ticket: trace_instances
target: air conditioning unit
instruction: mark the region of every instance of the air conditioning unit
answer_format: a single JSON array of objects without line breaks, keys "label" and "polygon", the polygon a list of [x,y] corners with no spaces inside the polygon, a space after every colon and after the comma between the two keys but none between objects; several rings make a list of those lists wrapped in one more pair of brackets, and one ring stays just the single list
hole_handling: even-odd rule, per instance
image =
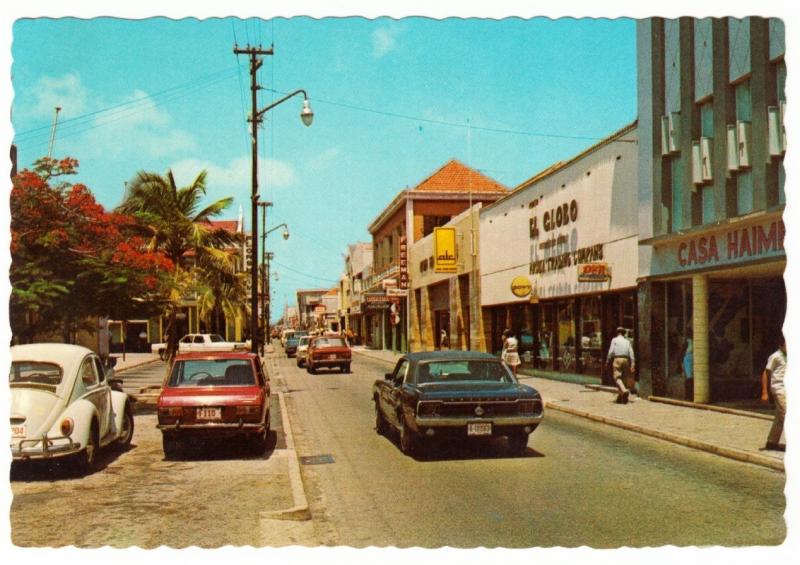
[{"label": "air conditioning unit", "polygon": [[674,154],[679,152],[678,143],[680,137],[679,124],[679,112],[672,112],[661,118],[661,131],[662,155],[667,155]]},{"label": "air conditioning unit", "polygon": [[781,102],[780,106],[772,106],[768,107],[768,147],[770,156],[779,156],[783,155],[786,149],[786,140],[784,120],[785,102]]},{"label": "air conditioning unit", "polygon": [[737,125],[727,125],[727,169],[730,171],[737,171],[740,166],[739,159],[738,142]]},{"label": "air conditioning unit", "polygon": [[701,147],[699,141],[692,141],[692,158],[691,162],[692,172],[692,181],[694,185],[699,185],[703,184],[702,171],[702,164]]},{"label": "air conditioning unit", "polygon": [[703,182],[709,182],[713,180],[712,167],[712,148],[713,142],[712,138],[705,137],[701,137],[700,143],[701,159],[701,173]]},{"label": "air conditioning unit", "polygon": [[750,141],[752,137],[751,132],[751,122],[747,121],[737,121],[736,125],[737,129],[738,152],[739,168],[748,168],[751,166],[750,155]]}]

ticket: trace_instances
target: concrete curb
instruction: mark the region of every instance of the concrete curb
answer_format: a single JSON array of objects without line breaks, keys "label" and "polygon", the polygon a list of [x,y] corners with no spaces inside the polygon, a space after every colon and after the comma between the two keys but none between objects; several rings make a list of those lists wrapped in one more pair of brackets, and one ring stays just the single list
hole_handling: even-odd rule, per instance
[{"label": "concrete curb", "polygon": [[671,433],[648,428],[612,418],[601,416],[580,410],[563,406],[553,402],[545,402],[545,408],[563,412],[645,435],[706,452],[736,460],[750,463],[773,469],[781,472],[785,472],[784,464],[781,460],[744,451],[720,446]]},{"label": "concrete curb", "polygon": [[768,415],[731,408],[724,407],[686,401],[663,397],[651,396],[647,398],[649,401],[662,403],[698,409],[718,412],[742,416],[772,421],[774,416]]},{"label": "concrete curb", "polygon": [[299,460],[296,451],[290,422],[283,393],[277,392],[279,400],[283,428],[287,447],[286,451],[289,470],[289,476],[292,493],[293,506],[289,508],[275,511],[264,511],[260,513],[261,519],[269,519],[303,521],[312,519],[301,476]]}]

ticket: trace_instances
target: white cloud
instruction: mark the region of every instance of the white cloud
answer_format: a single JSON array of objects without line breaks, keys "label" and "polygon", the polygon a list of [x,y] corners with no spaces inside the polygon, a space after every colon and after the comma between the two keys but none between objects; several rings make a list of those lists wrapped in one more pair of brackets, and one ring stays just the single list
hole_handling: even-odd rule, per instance
[{"label": "white cloud", "polygon": [[28,112],[32,118],[52,118],[56,106],[61,107],[60,119],[76,117],[86,111],[89,94],[76,73],[69,73],[60,77],[43,76],[37,82],[31,93],[33,100],[33,104],[29,106]]},{"label": "white cloud", "polygon": [[[186,159],[176,162],[171,168],[179,187],[191,183],[202,169],[208,172],[207,183],[208,189],[220,198],[228,195],[249,194],[251,187],[251,164],[250,157],[242,156],[231,160],[226,164],[221,164],[195,159]],[[278,160],[261,158],[259,162],[259,181],[261,193],[273,189],[284,188],[294,185],[297,180],[297,175],[293,167],[289,164]]]},{"label": "white cloud", "polygon": [[373,49],[373,56],[376,58],[381,58],[387,54],[397,49],[397,41],[400,31],[397,27],[393,28],[383,27],[376,30],[372,33]]},{"label": "white cloud", "polygon": [[310,160],[308,164],[308,168],[318,170],[326,167],[337,160],[341,152],[339,148],[329,148],[324,151]]}]

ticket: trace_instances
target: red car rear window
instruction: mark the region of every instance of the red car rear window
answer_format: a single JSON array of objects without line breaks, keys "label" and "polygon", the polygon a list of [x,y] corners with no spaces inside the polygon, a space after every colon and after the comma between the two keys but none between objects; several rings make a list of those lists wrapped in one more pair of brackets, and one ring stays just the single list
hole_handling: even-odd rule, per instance
[{"label": "red car rear window", "polygon": [[186,360],[177,360],[174,365],[168,383],[168,387],[195,387],[218,386],[251,386],[257,384],[251,361],[239,359],[188,359]]}]

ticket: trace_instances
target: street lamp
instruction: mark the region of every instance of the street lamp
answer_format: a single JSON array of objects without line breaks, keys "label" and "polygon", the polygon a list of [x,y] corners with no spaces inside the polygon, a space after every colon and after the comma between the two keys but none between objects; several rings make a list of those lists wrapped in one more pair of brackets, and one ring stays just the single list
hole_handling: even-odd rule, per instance
[{"label": "street lamp", "polygon": [[[255,74],[252,73],[252,83],[253,112],[250,120],[252,124],[252,166],[253,170],[252,177],[252,250],[251,273],[251,352],[258,353],[259,344],[267,342],[259,335],[258,312],[258,212],[259,201],[257,173],[257,125],[263,121],[264,114],[275,107],[298,94],[302,94],[304,100],[300,116],[304,125],[310,126],[313,121],[314,114],[311,109],[306,90],[299,89],[283,97],[260,110],[256,110],[255,106],[257,86],[255,82]],[[289,238],[288,229],[284,223],[284,240]],[[263,208],[266,215],[266,209],[271,203],[265,202]],[[256,69],[260,66],[260,62],[252,64]]]}]

